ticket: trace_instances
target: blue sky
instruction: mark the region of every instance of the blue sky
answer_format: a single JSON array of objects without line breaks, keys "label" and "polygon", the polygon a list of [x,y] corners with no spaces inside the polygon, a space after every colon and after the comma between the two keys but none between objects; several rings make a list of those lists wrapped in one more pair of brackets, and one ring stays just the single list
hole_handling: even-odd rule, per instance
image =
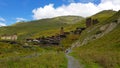
[{"label": "blue sky", "polygon": [[[0,23],[8,25],[10,25],[23,20],[28,21],[38,19],[47,18],[47,17],[49,18],[59,16],[63,16],[61,15],[56,14],[55,16],[55,14],[56,12],[56,11],[60,10],[59,8],[63,9],[63,11],[59,11],[58,13],[64,13],[64,11],[67,12],[67,10],[65,10],[63,6],[65,6],[65,8],[71,9],[68,7],[71,7],[73,5],[80,6],[78,5],[82,6],[80,5],[81,3],[83,7],[85,3],[86,4],[90,3],[88,4],[93,5],[95,6],[100,4],[102,2],[99,0],[0,0]],[[49,10],[50,8],[51,12],[53,11],[54,13],[55,11],[55,13],[51,14],[53,13],[49,14],[51,13],[48,11],[46,11],[46,9]],[[75,14],[71,12],[71,14],[69,12],[68,15],[76,15],[78,14]],[[80,16],[79,12],[78,15],[78,16]],[[44,15],[47,14],[48,14],[48,16]],[[50,14],[54,15],[54,16],[50,16],[52,15]],[[62,14],[64,15],[68,14],[66,13],[67,14]],[[73,10],[72,8],[71,10]],[[41,14],[42,13],[44,14]],[[89,17],[89,14],[88,15]]]}]

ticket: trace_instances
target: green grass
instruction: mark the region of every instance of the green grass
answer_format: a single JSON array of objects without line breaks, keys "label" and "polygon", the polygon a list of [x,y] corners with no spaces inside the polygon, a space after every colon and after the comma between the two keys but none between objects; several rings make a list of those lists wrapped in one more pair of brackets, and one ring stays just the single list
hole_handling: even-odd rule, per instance
[{"label": "green grass", "polygon": [[23,45],[13,45],[6,43],[0,43],[0,68],[67,68],[67,60],[64,53],[59,50],[60,49],[59,47],[61,46],[54,46],[42,47],[42,48],[39,46],[28,46],[27,48],[23,48]]},{"label": "green grass", "polygon": [[[39,37],[44,35],[45,36],[49,36],[50,34],[50,36],[55,34],[59,32],[57,31],[59,31],[61,27],[65,27],[69,28],[69,25],[71,28],[72,24],[69,23],[75,23],[80,21],[84,18],[76,16],[61,16],[63,17],[58,17],[54,18],[46,19],[39,20],[27,22],[20,22],[15,24],[11,26],[3,27],[0,28],[0,35],[7,34],[12,34],[17,33],[19,41],[20,40],[23,39],[21,40],[28,38],[34,38]],[[67,24],[68,23],[70,24]]]},{"label": "green grass", "polygon": [[[70,34],[69,36],[61,41],[61,46],[54,46],[42,47],[42,48],[38,46],[30,46],[30,48],[23,48],[23,45],[13,45],[5,43],[0,43],[0,58],[2,59],[8,57],[18,57],[30,55],[36,53],[42,53],[42,55],[30,58],[17,58],[9,60],[5,60],[4,62],[0,62],[0,67],[3,68],[34,68],[67,68],[67,59],[66,59],[64,54],[60,51],[64,51],[67,48],[71,46],[72,43],[79,39],[79,35],[74,35]],[[85,19],[82,19],[78,17],[74,17],[70,16],[66,17],[62,16],[64,17],[60,17],[49,19],[45,19],[36,21],[26,22],[28,23],[23,22],[15,24],[11,26],[5,27],[1,27],[0,30],[0,35],[5,34],[10,34],[17,33],[19,37],[19,41],[23,43],[22,41],[26,41],[22,39],[31,38],[37,38],[43,36],[49,36],[54,35],[60,31],[60,27],[65,27],[65,31],[71,31],[76,29],[76,27],[85,27]],[[116,31],[112,32],[107,37],[107,35],[104,37],[90,43],[85,46],[79,47],[81,48],[76,48],[72,54],[79,59],[80,57],[84,62],[82,63],[86,63],[86,67],[89,68],[97,68],[101,66],[104,67],[108,67],[112,65],[112,66],[119,67],[119,62],[115,60],[119,60],[119,54],[118,49],[119,51],[119,44],[115,44],[115,42],[112,42],[106,45],[106,43],[110,42],[111,40],[115,38],[118,40],[117,42],[119,42],[119,38],[118,36],[119,30],[117,30],[118,26],[116,29]],[[115,13],[115,12],[110,11],[111,15],[109,13],[105,12],[99,13],[92,17],[97,18],[101,20],[100,23],[104,21]],[[90,29],[85,30],[80,36],[80,41],[81,41],[88,35],[87,31],[93,28],[91,26]],[[89,35],[90,35],[94,34],[97,30],[96,28],[94,32],[93,30]],[[112,37],[112,36],[115,32],[116,35]],[[102,59],[103,57],[105,61],[101,61]],[[110,64],[113,60],[114,64]],[[99,45],[94,45],[96,44],[101,44]],[[75,24],[72,23],[76,22],[75,23]],[[117,54],[118,54],[118,56],[116,56]],[[111,36],[110,38],[108,37]],[[99,43],[102,42],[104,43]],[[112,45],[114,44],[115,46]],[[113,19],[112,17],[111,19]],[[105,38],[105,42],[104,40]],[[109,42],[108,40],[109,38]],[[115,39],[114,41],[116,41]],[[103,63],[105,64],[102,64]]]},{"label": "green grass", "polygon": [[106,10],[102,11],[90,17],[98,19],[101,23],[102,22],[108,18],[112,16],[116,13],[116,11],[110,10]]},{"label": "green grass", "polygon": [[[67,48],[71,46],[71,44],[77,40],[78,40],[79,36],[80,38],[81,42],[85,37],[86,39],[86,35],[88,38],[88,36],[92,36],[90,35],[97,33],[95,32],[99,30],[96,30],[96,29],[92,31],[88,34],[87,32],[95,26],[91,26],[91,27],[85,30],[82,34],[83,35],[80,35],[76,36],[78,35],[73,35],[67,36],[69,37],[61,41],[63,42],[61,42],[64,46],[65,47]],[[104,10],[106,11],[102,11],[90,17],[95,18],[97,18],[100,22],[99,21],[100,24],[107,19],[116,13],[115,11],[109,10]],[[85,27],[85,19],[83,19],[83,20],[77,23],[72,25],[73,26],[69,26],[70,29],[68,30],[75,30],[76,27]],[[68,28],[67,27],[67,29],[68,29]]]},{"label": "green grass", "polygon": [[17,33],[19,37],[17,38],[19,39],[23,39],[28,38],[36,34],[37,33],[42,33],[40,32],[44,31],[42,32],[55,29],[58,29],[63,26],[63,27],[67,25],[68,24],[63,23],[59,23],[55,22],[57,23],[50,21],[52,22],[46,22],[48,21],[43,22],[35,21],[36,22],[22,23],[18,25],[14,26],[2,27],[1,29],[0,27],[1,35],[4,34],[12,34]]},{"label": "green grass", "polygon": [[95,64],[92,63],[96,63],[105,68],[119,68],[120,66],[120,41],[119,43],[120,39],[120,33],[119,35],[120,31],[120,27],[119,29],[120,26],[119,25],[116,29],[103,37],[97,40],[91,42],[85,45],[78,48],[74,49],[74,53],[73,51],[74,56],[77,56],[77,58],[82,60],[85,63],[91,67],[87,67],[89,68],[93,68],[90,66]]},{"label": "green grass", "polygon": [[102,11],[90,17],[95,18],[96,18],[101,22],[97,23],[99,24],[93,25],[92,26],[88,28],[84,31],[83,32],[80,37],[80,41],[81,43],[84,39],[93,35],[98,31],[99,31],[99,28],[107,23],[111,23],[112,22],[120,17],[120,12],[116,12],[111,10],[104,10],[106,11]]},{"label": "green grass", "polygon": [[80,35],[77,35],[71,34],[66,37],[68,38],[63,39],[61,42],[62,48],[65,50],[69,48],[70,46],[71,48],[71,44],[75,42],[77,40],[78,40]]},{"label": "green grass", "polygon": [[[94,40],[91,39],[88,43],[80,47],[76,48],[73,49],[73,51],[72,55],[76,57],[81,62],[84,64],[85,64],[85,68],[120,68],[120,24],[118,24],[116,28],[107,34],[102,37],[98,39]],[[93,35],[98,31],[98,26],[99,27],[107,23],[108,25],[108,21],[110,23],[115,20],[119,18],[120,17],[119,14],[120,11],[118,12],[114,15],[107,19],[106,18],[106,23],[105,21],[94,26],[92,26],[84,31],[81,35],[80,40],[81,43],[84,39]],[[96,26],[97,28],[95,28]]]},{"label": "green grass", "polygon": [[64,54],[63,53],[49,52],[50,53],[46,53],[36,57],[31,58],[27,58],[13,59],[8,61],[2,62],[0,62],[0,67],[3,68],[67,68],[67,59],[66,59]]},{"label": "green grass", "polygon": [[29,46],[26,48],[23,47],[23,45],[19,45],[17,44],[13,45],[6,43],[1,43],[0,41],[0,59],[8,57],[18,56],[22,56],[27,55],[38,52],[40,52],[40,53],[44,51],[45,50],[37,46]]},{"label": "green grass", "polygon": [[83,19],[85,18],[78,16],[72,16],[68,15],[70,16],[62,16],[54,18],[56,20],[60,20],[62,22],[69,24],[74,24],[78,22]]}]

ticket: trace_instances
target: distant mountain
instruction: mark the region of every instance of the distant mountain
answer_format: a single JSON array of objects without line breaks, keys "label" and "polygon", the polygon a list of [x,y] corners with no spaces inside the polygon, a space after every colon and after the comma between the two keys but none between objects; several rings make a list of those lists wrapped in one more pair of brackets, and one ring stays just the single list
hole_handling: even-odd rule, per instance
[{"label": "distant mountain", "polygon": [[[34,20],[34,21],[30,21],[30,22],[19,22],[12,25],[12,26],[20,26],[20,25],[23,26],[23,25],[28,25],[29,23],[32,23],[33,24],[33,23],[48,23],[48,22],[51,23],[51,22],[54,22],[55,23],[75,24],[76,22],[80,21],[85,18],[82,17],[81,16],[59,16],[59,17],[54,17],[54,18],[46,18],[46,19]],[[21,24],[22,24],[22,25]]]},{"label": "distant mountain", "polygon": [[62,17],[58,17],[46,19],[37,20],[28,22],[21,22],[11,25],[12,26],[2,27],[0,29],[0,35],[7,34],[12,34],[17,33],[20,39],[23,39],[31,37],[35,37],[44,36],[42,35],[46,36],[51,35],[57,33],[58,33],[59,29],[62,27],[66,27],[74,23],[81,21],[83,18],[84,20],[84,18],[77,16],[60,16]]},{"label": "distant mountain", "polygon": [[[43,36],[48,36],[53,35],[57,33],[59,33],[60,27],[64,27],[66,31],[67,30],[69,31],[71,30],[77,28],[75,27],[85,26],[85,18],[78,16],[62,16],[58,17],[45,19],[37,20],[26,22],[21,22],[14,24],[10,26],[2,27],[0,29],[0,35],[8,34],[12,34],[17,33],[19,37],[17,38],[21,39],[32,38]],[[96,18],[101,22],[113,15],[113,14],[117,12],[110,10],[104,10],[106,11],[102,11],[92,16],[92,18]]]}]

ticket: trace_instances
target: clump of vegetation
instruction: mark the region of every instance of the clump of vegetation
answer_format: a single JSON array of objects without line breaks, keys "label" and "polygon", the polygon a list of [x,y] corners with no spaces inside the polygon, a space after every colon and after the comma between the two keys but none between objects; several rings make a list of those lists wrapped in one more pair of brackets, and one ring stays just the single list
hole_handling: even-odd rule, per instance
[{"label": "clump of vegetation", "polygon": [[80,35],[75,34],[71,34],[66,37],[68,38],[63,39],[61,42],[61,44],[64,50],[72,46],[70,45],[75,42],[77,40],[78,40]]},{"label": "clump of vegetation", "polygon": [[3,68],[67,68],[67,59],[66,59],[64,54],[62,53],[51,52],[47,53],[44,53],[39,56],[31,57],[32,58],[26,57],[28,58],[23,57],[19,58],[14,58],[14,59],[2,62],[0,62],[0,67]]},{"label": "clump of vegetation", "polygon": [[20,45],[18,44],[14,44],[4,43],[0,42],[0,58],[4,58],[14,56],[12,57],[17,56],[23,56],[31,54],[36,52],[40,52],[40,53],[44,51],[45,50],[37,46],[24,46],[24,44]]}]

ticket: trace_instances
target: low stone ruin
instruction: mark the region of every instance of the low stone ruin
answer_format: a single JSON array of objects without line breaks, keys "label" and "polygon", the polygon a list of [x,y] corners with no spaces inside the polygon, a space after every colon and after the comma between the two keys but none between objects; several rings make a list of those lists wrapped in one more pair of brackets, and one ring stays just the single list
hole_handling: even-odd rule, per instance
[{"label": "low stone ruin", "polygon": [[60,33],[53,36],[47,37],[43,37],[45,36],[38,38],[34,39],[30,39],[30,38],[25,40],[28,42],[34,42],[35,45],[41,45],[39,44],[50,45],[59,45],[62,39],[66,38],[69,34],[81,34],[81,32],[86,28],[79,28],[79,27],[74,30],[73,33],[69,32],[64,32],[64,28],[62,27],[61,26]]}]

